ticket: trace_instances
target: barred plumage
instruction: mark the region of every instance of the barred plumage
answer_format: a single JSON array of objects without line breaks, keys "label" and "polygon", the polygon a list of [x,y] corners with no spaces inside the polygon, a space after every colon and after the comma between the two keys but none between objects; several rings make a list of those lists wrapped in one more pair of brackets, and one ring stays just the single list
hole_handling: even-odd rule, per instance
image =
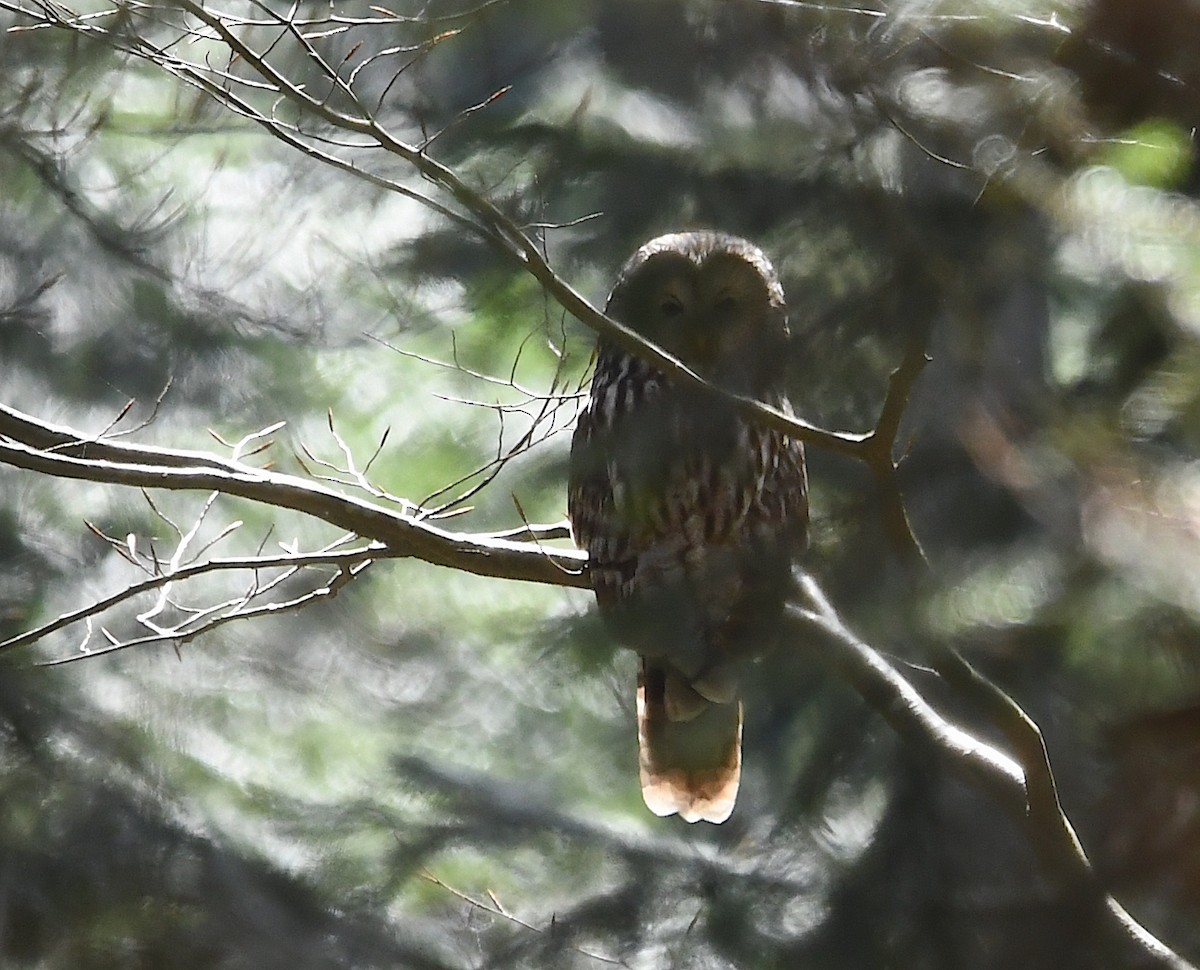
[{"label": "barred plumage", "polygon": [[[740,778],[742,714],[736,686],[738,668],[772,646],[786,593],[791,562],[807,538],[807,499],[803,451],[799,442],[745,421],[719,400],[674,382],[648,364],[601,339],[588,404],[581,412],[572,442],[568,509],[577,542],[588,551],[591,580],[600,610],[619,640],[642,655],[638,691],[640,774],[645,803],[657,814],[721,822],[732,812]],[[782,363],[788,336],[783,291],[765,254],[744,240],[715,233],[681,233],[650,240],[626,263],[609,298],[607,311],[721,386],[790,411],[783,387]]]}]

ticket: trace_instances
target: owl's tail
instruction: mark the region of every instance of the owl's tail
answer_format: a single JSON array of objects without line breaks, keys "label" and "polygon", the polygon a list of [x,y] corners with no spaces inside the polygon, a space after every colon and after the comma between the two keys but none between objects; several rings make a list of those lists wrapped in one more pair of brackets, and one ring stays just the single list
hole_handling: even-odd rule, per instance
[{"label": "owl's tail", "polygon": [[642,658],[639,673],[637,699],[640,779],[643,797],[648,808],[660,817],[678,813],[686,822],[705,821],[723,823],[732,813],[740,782],[742,714],[741,702],[732,696],[727,703],[710,702],[692,689],[684,677],[659,661]]}]

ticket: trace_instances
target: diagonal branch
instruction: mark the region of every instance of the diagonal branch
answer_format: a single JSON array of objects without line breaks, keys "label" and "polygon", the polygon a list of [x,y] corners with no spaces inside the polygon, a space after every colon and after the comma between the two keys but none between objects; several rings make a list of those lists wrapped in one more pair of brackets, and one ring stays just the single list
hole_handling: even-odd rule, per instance
[{"label": "diagonal branch", "polygon": [[[749,420],[827,450],[864,462],[873,474],[891,543],[906,560],[922,561],[923,555],[905,514],[893,456],[898,425],[912,385],[924,364],[924,348],[911,352],[893,375],[877,428],[865,433],[831,431],[811,424],[757,400],[720,388],[632,329],[601,312],[552,268],[537,242],[491,200],[468,185],[460,175],[428,154],[428,143],[413,145],[394,135],[360,100],[351,83],[326,61],[288,18],[270,15],[284,32],[264,51],[257,50],[234,29],[249,22],[190,0],[183,0],[182,9],[193,16],[259,77],[253,82],[213,69],[210,63],[190,62],[130,31],[112,32],[96,21],[47,4],[28,6],[8,0],[0,0],[0,6],[34,20],[38,25],[85,32],[152,63],[208,94],[228,109],[263,126],[269,133],[315,158],[390,191],[402,193],[476,233],[531,274],[566,311],[605,338],[656,367],[677,382],[715,396]],[[367,143],[403,160],[427,181],[448,194],[467,215],[311,144],[315,136],[280,120],[275,106],[264,112],[231,90],[233,83],[269,92],[337,129],[363,137]],[[296,39],[302,54],[333,84],[350,108],[344,111],[315,95],[272,64],[267,56],[284,35]]]},{"label": "diagonal branch", "polygon": [[[421,874],[424,879],[447,892],[477,911],[504,919],[514,925],[537,934],[546,934],[553,931],[557,922],[552,920],[550,929],[522,920],[503,907],[494,893],[488,889],[490,905],[451,886],[426,869]],[[629,968],[629,963],[579,946],[570,946],[571,950],[597,962],[609,965]]]},{"label": "diagonal branch", "polygon": [[[40,666],[57,666],[132,648],[158,643],[173,643],[178,654],[180,645],[234,621],[274,615],[304,607],[321,598],[335,596],[340,588],[371,565],[374,559],[366,558],[356,563],[344,565],[327,581],[319,587],[282,601],[277,600],[253,606],[248,606],[259,593],[277,584],[278,578],[260,588],[256,582],[247,592],[232,600],[207,607],[174,628],[165,628],[146,623],[144,617],[137,618],[148,628],[153,630],[152,634],[130,639],[118,639],[102,629],[110,645],[100,649],[90,648],[86,642],[76,654],[47,661]],[[85,619],[91,636],[91,615]]]},{"label": "diagonal branch", "polygon": [[880,653],[861,640],[845,625],[812,577],[798,572],[797,581],[805,605],[791,604],[787,617],[796,642],[810,642],[813,629],[822,634],[823,648],[812,653],[835,669],[904,739],[931,748],[969,783],[987,793],[1025,831],[1043,873],[1060,892],[1082,903],[1082,912],[1091,914],[1097,932],[1114,948],[1126,951],[1141,965],[1161,967],[1167,970],[1196,970],[1138,923],[1115,898],[1105,893],[1058,800],[1040,731],[1014,700],[972,670],[960,657],[956,665],[942,664],[938,670],[958,685],[973,678],[972,694],[991,697],[985,709],[994,714],[999,709],[1016,758],[976,738],[945,719]]},{"label": "diagonal branch", "polygon": [[[0,7],[33,21],[34,25],[85,33],[145,60],[203,90],[228,109],[263,126],[273,134],[315,158],[390,191],[402,193],[474,232],[532,275],[567,312],[594,331],[683,384],[717,396],[746,418],[816,446],[865,461],[872,433],[832,432],[784,413],[760,401],[722,389],[708,381],[679,360],[622,323],[604,314],[552,268],[535,240],[488,198],[468,185],[455,171],[437,161],[423,148],[401,140],[365,109],[358,116],[336,109],[287,77],[234,32],[229,22],[242,24],[188,0],[181,6],[216,34],[241,63],[248,65],[262,80],[253,86],[261,87],[339,129],[363,136],[373,145],[411,165],[420,176],[445,192],[471,216],[467,218],[435,200],[306,143],[298,127],[283,124],[273,111],[261,111],[212,79],[212,66],[188,62],[136,35],[109,31],[93,17],[80,17],[57,5],[25,6],[13,0],[0,0]],[[226,83],[248,84],[244,79],[221,74]]]}]

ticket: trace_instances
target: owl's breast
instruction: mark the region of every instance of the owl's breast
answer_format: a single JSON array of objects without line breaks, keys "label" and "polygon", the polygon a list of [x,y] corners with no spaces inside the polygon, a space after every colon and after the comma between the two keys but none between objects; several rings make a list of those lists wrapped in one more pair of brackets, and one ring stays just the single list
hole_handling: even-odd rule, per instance
[{"label": "owl's breast", "polygon": [[636,359],[625,358],[598,371],[587,413],[581,420],[572,451],[572,463],[580,481],[591,483],[593,503],[602,502],[604,522],[593,555],[612,556],[612,537],[619,534],[629,555],[667,549],[684,558],[697,559],[712,547],[738,543],[749,537],[764,518],[785,442],[776,432],[750,425],[717,399],[679,389]]}]

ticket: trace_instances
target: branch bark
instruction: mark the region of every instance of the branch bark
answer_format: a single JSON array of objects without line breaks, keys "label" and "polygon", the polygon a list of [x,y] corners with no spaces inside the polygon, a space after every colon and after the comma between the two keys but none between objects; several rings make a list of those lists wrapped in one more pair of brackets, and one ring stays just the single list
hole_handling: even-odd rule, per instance
[{"label": "branch bark", "polygon": [[[85,33],[155,64],[207,93],[227,108],[253,120],[272,135],[318,159],[390,191],[403,193],[479,234],[530,273],[566,311],[599,334],[650,363],[676,381],[718,397],[745,417],[811,444],[865,462],[875,479],[889,535],[903,556],[921,560],[921,550],[908,523],[896,476],[895,446],[901,415],[925,360],[924,347],[914,344],[893,376],[875,429],[867,433],[831,432],[710,384],[686,365],[598,309],[554,271],[534,240],[497,206],[419,146],[398,139],[360,104],[352,87],[309,48],[312,59],[358,113],[345,113],[289,79],[237,33],[238,20],[188,0],[182,6],[259,76],[251,97],[281,98],[336,129],[351,132],[406,163],[445,194],[460,211],[314,146],[301,130],[230,89],[239,80],[204,63],[183,60],[176,45],[157,47],[123,27],[119,33],[106,29],[99,15],[78,16],[58,5],[0,0],[0,6],[43,26]],[[0,406],[0,462],[48,475],[147,488],[216,491],[309,515],[383,545],[375,558],[405,556],[482,575],[577,587],[587,586],[585,554],[492,533],[460,533],[438,527],[417,514],[396,511],[303,479],[198,452],[120,443],[84,435]],[[809,578],[800,581],[809,605],[793,605],[787,614],[797,633],[819,630],[832,649],[826,653],[838,670],[901,735],[928,745],[1023,824],[1046,875],[1064,890],[1095,901],[1103,930],[1160,966],[1183,970],[1191,965],[1155,939],[1098,886],[1088,859],[1059,803],[1041,733],[1017,704],[951,652],[938,658],[938,670],[947,681],[979,699],[1009,740],[1011,754],[984,743],[942,717],[880,654],[853,635]],[[282,17],[279,25],[307,49],[308,42]],[[122,7],[121,24],[141,15],[138,7]]]},{"label": "branch bark", "polygon": [[[357,115],[338,110],[287,77],[234,31],[239,20],[188,0],[181,6],[219,37],[235,57],[258,74],[257,93],[276,104],[279,97],[337,129],[365,137],[371,145],[407,162],[424,179],[449,195],[467,213],[467,218],[439,202],[328,153],[312,149],[299,129],[280,121],[275,110],[262,111],[227,87],[239,79],[215,70],[208,62],[189,62],[129,32],[108,31],[96,14],[83,18],[58,5],[27,6],[12,0],[0,0],[0,7],[21,16],[36,26],[84,33],[149,62],[205,92],[227,108],[259,124],[273,136],[317,159],[389,191],[402,193],[476,233],[533,276],[564,310],[600,335],[649,362],[676,381],[718,397],[748,419],[811,444],[864,461],[871,449],[872,433],[829,431],[784,413],[760,401],[727,391],[709,382],[679,360],[622,323],[604,314],[553,269],[536,241],[486,196],[472,188],[454,171],[433,158],[424,147],[400,140],[363,106],[346,83],[316,55],[308,55],[360,110]],[[212,80],[215,73],[225,86]]]},{"label": "branch bark", "polygon": [[301,512],[384,545],[392,556],[411,557],[481,575],[568,586],[586,587],[586,554],[573,549],[551,548],[534,541],[518,541],[489,533],[466,533],[443,529],[414,515],[401,513],[296,476],[265,470],[200,452],[162,448],[94,439],[68,428],[49,424],[0,404],[0,462],[52,476],[145,488],[216,491],[285,509]]},{"label": "branch bark", "polygon": [[822,648],[812,654],[831,666],[905,739],[930,749],[967,782],[987,794],[1027,833],[1028,841],[1047,880],[1062,895],[1080,904],[1080,912],[1090,914],[1097,933],[1138,963],[1173,970],[1197,970],[1137,922],[1114,897],[1105,893],[1059,802],[1042,736],[1036,725],[1013,699],[962,661],[943,657],[938,669],[960,687],[967,683],[971,696],[987,695],[986,709],[1001,726],[1014,751],[1002,752],[946,720],[880,653],[853,635],[812,578],[798,571],[797,584],[803,602],[789,606],[788,619],[796,643],[811,642],[812,630],[822,635]]},{"label": "branch bark", "polygon": [[[831,649],[815,652],[832,665],[904,738],[933,748],[968,781],[988,795],[1027,830],[1030,844],[1052,884],[1090,903],[1102,929],[1116,941],[1169,970],[1190,970],[1192,966],[1159,941],[1102,890],[1059,802],[1039,730],[1017,704],[954,655],[941,658],[939,669],[950,682],[986,700],[986,706],[1013,744],[1014,754],[997,750],[944,718],[882,655],[860,640],[848,629],[811,577],[800,574],[797,584],[804,600],[789,606],[787,617],[798,643],[808,639],[815,628]],[[382,544],[383,549],[365,551],[371,558],[410,557],[483,575],[578,587],[586,585],[586,554],[575,550],[547,549],[532,541],[516,541],[497,534],[458,533],[305,480],[202,453],[93,439],[0,405],[0,461],[49,475],[140,487],[215,491],[305,513]],[[68,617],[8,643],[21,646],[78,618]]]},{"label": "branch bark", "polygon": [[[716,397],[749,421],[867,464],[875,480],[888,535],[902,558],[920,561],[924,557],[906,516],[896,473],[895,439],[910,389],[924,365],[924,341],[916,342],[892,378],[876,428],[866,433],[831,431],[811,424],[754,399],[724,389],[706,380],[678,359],[622,323],[604,314],[553,269],[538,243],[489,198],[466,183],[460,175],[428,154],[429,141],[416,145],[395,136],[359,98],[352,83],[327,62],[288,18],[272,14],[282,33],[299,46],[300,51],[328,80],[331,89],[321,98],[277,68],[269,58],[279,38],[261,52],[239,33],[238,27],[259,29],[263,26],[189,0],[182,0],[182,9],[194,17],[258,78],[252,82],[213,67],[211,60],[191,62],[181,57],[178,45],[157,46],[133,30],[111,31],[97,15],[81,16],[62,6],[0,0],[0,8],[19,14],[36,26],[84,33],[149,62],[206,93],[228,109],[260,125],[274,137],[324,163],[415,200],[477,234],[527,271],[565,311],[600,335],[651,364],[677,382]],[[313,136],[278,118],[279,99],[336,129],[364,137],[368,144],[404,161],[424,179],[447,194],[461,212],[312,144]],[[253,99],[267,97],[272,105],[269,110],[256,108]],[[341,110],[331,103],[334,90],[351,111]],[[126,11],[130,19],[143,15],[138,7]],[[245,98],[233,89],[237,83],[250,92]],[[195,32],[180,26],[181,34]]]}]

